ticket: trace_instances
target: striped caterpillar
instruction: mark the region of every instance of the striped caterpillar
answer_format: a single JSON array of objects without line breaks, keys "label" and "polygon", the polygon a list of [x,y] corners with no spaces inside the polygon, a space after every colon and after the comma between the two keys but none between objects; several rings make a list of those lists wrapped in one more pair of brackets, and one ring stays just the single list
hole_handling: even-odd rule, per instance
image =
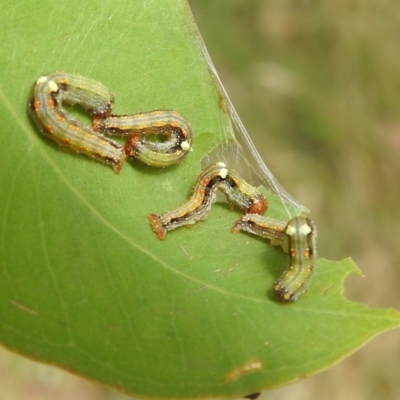
[{"label": "striped caterpillar", "polygon": [[113,103],[113,97],[106,87],[94,80],[76,75],[55,72],[41,77],[35,82],[29,109],[34,120],[43,133],[48,136],[56,142],[77,152],[85,154],[112,166],[115,172],[119,172],[125,159],[125,153],[123,147],[113,140],[97,134],[89,127],[83,126],[67,113],[62,103],[79,104],[90,114],[99,118],[107,116],[111,111]]},{"label": "striped caterpillar", "polygon": [[283,250],[289,254],[289,267],[274,284],[274,292],[281,301],[286,302],[293,302],[302,294],[307,290],[315,268],[316,258],[316,237],[317,233],[316,228],[312,221],[303,216],[298,216],[293,218],[287,222],[278,221],[255,214],[247,214],[239,219],[232,230],[235,234],[242,230],[270,240],[271,245],[278,245],[282,246]]},{"label": "striped caterpillar", "polygon": [[[192,131],[190,125],[180,114],[175,111],[161,110],[150,111],[150,112],[119,116],[113,115],[103,119],[96,119],[92,127],[97,131],[111,135],[129,135],[125,150],[127,155],[153,167],[167,167],[180,161],[185,157],[192,146]],[[162,136],[168,140],[161,142],[155,142],[146,140],[146,135],[153,135]]]},{"label": "striped caterpillar", "polygon": [[[192,145],[192,130],[187,121],[177,111],[161,110],[123,116],[111,115],[114,100],[112,95],[106,87],[97,81],[78,75],[61,72],[56,72],[40,77],[35,83],[29,105],[29,109],[34,120],[42,132],[59,144],[67,147],[74,151],[85,154],[112,166],[115,172],[119,173],[127,155],[151,166],[158,167],[166,167],[181,161],[188,153]],[[93,117],[93,126],[83,126],[66,111],[62,103],[73,105],[78,104]],[[128,143],[124,146],[104,136],[104,134],[126,136]],[[161,135],[166,139],[163,143],[145,139],[145,136]]]},{"label": "striped caterpillar", "polygon": [[191,225],[202,219],[204,219],[216,199],[216,194],[217,190],[221,190],[228,198],[229,202],[250,213],[255,214],[261,214],[265,212],[268,206],[267,200],[263,194],[240,177],[224,163],[220,162],[211,165],[201,172],[193,189],[192,195],[187,202],[178,208],[161,215],[150,214],[148,217],[153,230],[161,240],[165,238],[167,232],[182,226]]}]

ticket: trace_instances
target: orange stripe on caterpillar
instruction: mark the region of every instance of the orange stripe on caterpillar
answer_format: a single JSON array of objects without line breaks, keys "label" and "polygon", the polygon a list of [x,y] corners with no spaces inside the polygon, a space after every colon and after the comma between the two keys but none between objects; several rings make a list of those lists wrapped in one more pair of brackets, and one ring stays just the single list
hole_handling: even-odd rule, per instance
[{"label": "orange stripe on caterpillar", "polygon": [[225,193],[228,198],[229,202],[250,213],[256,213],[261,214],[265,212],[268,206],[267,200],[259,190],[249,184],[223,163],[219,162],[211,165],[201,172],[193,189],[192,195],[188,201],[180,207],[161,215],[150,214],[148,217],[152,228],[160,240],[164,239],[168,231],[187,225],[191,225],[202,219],[204,219],[216,199],[216,191],[220,190]]}]

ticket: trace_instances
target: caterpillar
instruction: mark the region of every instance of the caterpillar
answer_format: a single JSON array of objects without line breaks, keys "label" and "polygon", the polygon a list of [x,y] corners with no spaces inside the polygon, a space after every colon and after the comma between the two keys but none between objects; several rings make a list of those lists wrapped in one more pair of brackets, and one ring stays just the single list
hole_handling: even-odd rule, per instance
[{"label": "caterpillar", "polygon": [[289,267],[274,284],[274,292],[281,301],[286,302],[293,302],[307,290],[315,268],[316,258],[316,239],[317,231],[313,222],[309,219],[303,216],[297,216],[286,222],[279,221],[254,214],[247,214],[239,219],[232,230],[234,234],[242,230],[270,240],[271,245],[281,245],[284,251],[289,253]]},{"label": "caterpillar", "polygon": [[[189,123],[176,111],[164,110],[158,110],[128,115],[111,115],[114,99],[109,90],[99,82],[79,75],[62,72],[54,72],[39,78],[35,83],[29,103],[29,110],[35,122],[41,131],[56,142],[77,152],[82,153],[112,166],[115,172],[119,173],[126,157],[135,158],[148,165],[155,167],[166,167],[181,161],[188,153],[192,147],[192,131]],[[83,126],[66,111],[62,103],[73,105],[78,104],[93,117],[92,126]],[[127,142],[125,146],[105,136],[105,134],[112,135],[127,136]],[[165,137],[164,141],[153,141],[145,138],[149,135]]]},{"label": "caterpillar", "polygon": [[72,105],[78,104],[82,107],[91,115],[101,118],[110,114],[114,100],[112,95],[105,86],[94,80],[82,76],[60,72],[56,72],[41,77],[35,82],[29,104],[29,109],[33,119],[42,132],[56,142],[77,152],[85,154],[112,166],[115,172],[119,173],[126,156],[123,146],[116,142],[97,133],[89,127],[83,126],[75,119],[68,114],[63,106],[63,101]]},{"label": "caterpillar", "polygon": [[167,232],[182,226],[191,225],[200,220],[205,218],[216,198],[216,194],[217,190],[221,190],[227,197],[230,203],[235,205],[249,213],[256,214],[261,214],[265,212],[268,206],[267,200],[261,192],[257,189],[238,176],[236,172],[231,169],[224,163],[220,162],[210,165],[201,172],[192,191],[192,195],[186,203],[179,207],[162,215],[149,214],[148,217],[153,230],[162,241],[165,237]]},{"label": "caterpillar", "polygon": [[[104,119],[98,118],[94,121],[93,126],[94,130],[111,135],[129,135],[125,150],[126,154],[130,157],[135,158],[148,165],[155,167],[166,167],[181,161],[188,153],[192,146],[192,131],[190,125],[178,112],[170,110],[155,110],[144,113],[138,113],[130,115],[111,115]],[[166,140],[161,142],[146,140],[147,135],[157,135],[165,138]]]}]

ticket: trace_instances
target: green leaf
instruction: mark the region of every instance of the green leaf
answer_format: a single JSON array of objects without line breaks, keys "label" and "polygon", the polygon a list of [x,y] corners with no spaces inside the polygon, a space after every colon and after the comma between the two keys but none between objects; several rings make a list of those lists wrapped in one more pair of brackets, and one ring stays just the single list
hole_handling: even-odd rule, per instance
[{"label": "green leaf", "polygon": [[[0,242],[0,341],[10,349],[134,394],[158,398],[242,395],[286,383],[329,367],[376,335],[400,324],[399,312],[392,310],[372,310],[364,305],[346,301],[342,295],[344,278],[350,273],[359,273],[357,268],[349,259],[338,263],[320,260],[310,290],[294,304],[283,305],[274,298],[271,291],[273,283],[286,266],[287,258],[281,251],[245,234],[233,235],[229,232],[239,214],[220,202],[215,205],[206,221],[168,233],[166,241],[158,241],[145,218],[150,213],[162,213],[183,203],[189,195],[205,156],[232,135],[232,127],[207,64],[187,4],[180,0],[35,2],[22,0],[17,3],[9,1],[3,6],[1,15],[2,43],[0,50],[0,115],[2,135],[0,182],[1,237]],[[114,112],[118,114],[159,109],[176,109],[191,122],[194,133],[194,150],[181,164],[160,171],[128,161],[118,176],[107,166],[81,155],[66,152],[39,133],[27,113],[28,96],[33,83],[39,76],[55,70],[62,70],[96,79],[108,86],[116,98]],[[284,207],[272,198],[269,216],[285,216]]]}]

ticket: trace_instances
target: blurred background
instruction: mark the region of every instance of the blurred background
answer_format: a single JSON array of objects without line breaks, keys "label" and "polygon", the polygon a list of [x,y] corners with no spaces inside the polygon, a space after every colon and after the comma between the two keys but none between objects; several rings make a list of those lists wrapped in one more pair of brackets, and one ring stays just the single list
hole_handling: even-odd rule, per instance
[{"label": "blurred background", "polygon": [[[222,81],[241,118],[270,170],[289,193],[311,210],[311,217],[318,226],[318,250],[321,257],[337,260],[351,256],[362,270],[365,277],[349,277],[346,281],[346,297],[351,300],[364,302],[373,307],[392,307],[400,309],[400,248],[399,244],[400,188],[400,3],[396,0],[189,0],[197,23]],[[336,366],[315,376],[285,387],[266,392],[260,398],[267,400],[340,400],[344,399],[361,400],[398,400],[400,396],[400,331],[393,331],[382,335]],[[126,400],[131,398],[54,368],[35,363],[0,348],[0,400]]]}]

